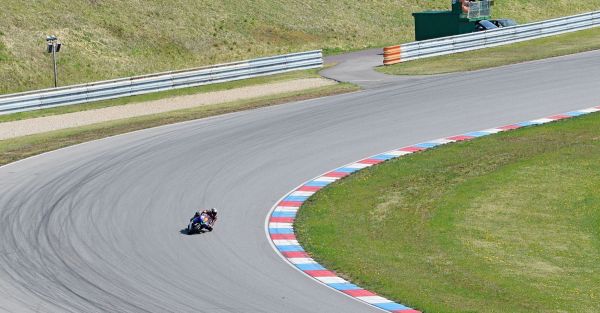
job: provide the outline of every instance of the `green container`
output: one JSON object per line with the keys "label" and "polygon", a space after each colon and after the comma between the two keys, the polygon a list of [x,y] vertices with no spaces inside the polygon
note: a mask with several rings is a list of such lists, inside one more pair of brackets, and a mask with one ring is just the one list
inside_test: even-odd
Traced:
{"label": "green container", "polygon": [[452,11],[431,11],[417,12],[412,14],[415,21],[415,40],[418,41],[473,32],[475,30],[476,22],[480,20],[489,18],[489,16],[482,16],[470,19],[462,12],[460,3],[458,1],[452,4]]}
{"label": "green container", "polygon": [[454,35],[459,34],[459,16],[451,11],[427,11],[423,12],[417,12],[412,14],[415,20],[415,39],[417,41]]}

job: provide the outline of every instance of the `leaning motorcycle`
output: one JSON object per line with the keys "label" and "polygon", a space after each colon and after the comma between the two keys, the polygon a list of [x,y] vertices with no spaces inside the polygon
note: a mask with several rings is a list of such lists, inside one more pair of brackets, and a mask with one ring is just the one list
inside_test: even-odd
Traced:
{"label": "leaning motorcycle", "polygon": [[203,213],[197,218],[192,219],[188,225],[187,230],[187,234],[203,233],[205,230],[212,231],[212,227],[210,224],[210,217],[206,214]]}

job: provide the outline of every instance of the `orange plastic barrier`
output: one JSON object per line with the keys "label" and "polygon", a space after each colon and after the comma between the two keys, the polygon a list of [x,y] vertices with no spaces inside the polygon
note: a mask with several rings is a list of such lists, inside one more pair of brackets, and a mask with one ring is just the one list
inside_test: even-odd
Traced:
{"label": "orange plastic barrier", "polygon": [[384,47],[384,59],[383,64],[385,65],[389,65],[399,63],[401,62],[401,49],[400,45],[398,45],[394,46]]}

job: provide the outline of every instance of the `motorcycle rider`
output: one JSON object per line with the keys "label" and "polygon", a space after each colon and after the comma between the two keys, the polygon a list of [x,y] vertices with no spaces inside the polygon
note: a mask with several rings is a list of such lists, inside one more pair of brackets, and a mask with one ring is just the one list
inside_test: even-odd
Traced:
{"label": "motorcycle rider", "polygon": [[[194,215],[190,220],[190,222],[195,223],[193,224],[198,223],[201,225],[205,225],[205,226],[209,231],[213,231],[213,226],[217,219],[217,213],[218,213],[216,208],[212,208],[208,210],[206,209],[201,211],[196,211]],[[203,224],[202,221],[201,216],[202,214],[206,214],[209,218],[208,224]]]}
{"label": "motorcycle rider", "polygon": [[212,231],[214,223],[216,222],[217,218],[217,209],[213,207],[209,210],[205,210],[201,212],[204,213],[208,215],[210,219],[209,224],[208,222],[207,229],[210,231]]}

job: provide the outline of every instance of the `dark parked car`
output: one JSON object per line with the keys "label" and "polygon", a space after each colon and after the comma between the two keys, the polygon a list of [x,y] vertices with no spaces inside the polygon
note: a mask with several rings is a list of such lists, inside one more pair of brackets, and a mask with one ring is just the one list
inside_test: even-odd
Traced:
{"label": "dark parked car", "polygon": [[498,19],[496,20],[490,20],[490,22],[491,22],[498,27],[506,27],[519,25],[514,20],[510,19]]}
{"label": "dark parked car", "polygon": [[477,22],[476,21],[475,31],[482,31],[494,29],[498,28],[498,27],[488,20],[481,20]]}

